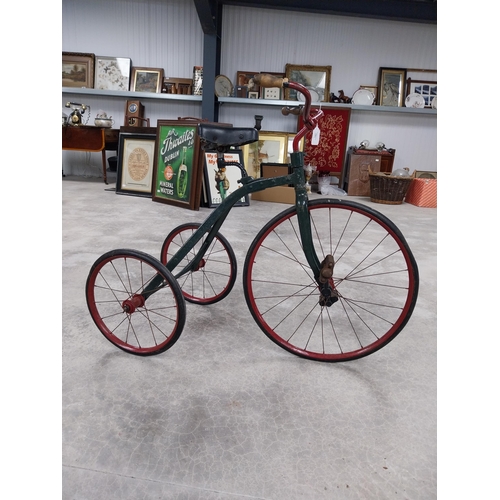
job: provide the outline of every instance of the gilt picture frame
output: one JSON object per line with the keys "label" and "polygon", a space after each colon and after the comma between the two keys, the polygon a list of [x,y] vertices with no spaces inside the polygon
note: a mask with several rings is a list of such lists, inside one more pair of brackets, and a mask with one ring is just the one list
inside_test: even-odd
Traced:
{"label": "gilt picture frame", "polygon": [[400,68],[385,68],[381,67],[379,70],[378,91],[377,103],[381,106],[401,107],[404,105],[405,93],[406,69]]}
{"label": "gilt picture frame", "polygon": [[242,149],[244,160],[244,164],[248,174],[255,178],[260,178],[261,166],[262,163],[285,163],[287,158],[288,140],[288,134],[284,132],[275,132],[259,131],[259,140],[253,143],[245,145]]}
{"label": "gilt picture frame", "polygon": [[130,87],[130,91],[138,92],[157,93],[161,93],[163,85],[164,71],[162,68],[134,67],[133,66]]}
{"label": "gilt picture frame", "polygon": [[[294,81],[303,85],[309,90],[311,94],[312,102],[329,102],[330,85],[332,66],[318,66],[306,65],[286,64],[285,71],[286,79]],[[296,91],[292,89],[285,89],[285,100],[303,100],[300,94],[298,95]]]}

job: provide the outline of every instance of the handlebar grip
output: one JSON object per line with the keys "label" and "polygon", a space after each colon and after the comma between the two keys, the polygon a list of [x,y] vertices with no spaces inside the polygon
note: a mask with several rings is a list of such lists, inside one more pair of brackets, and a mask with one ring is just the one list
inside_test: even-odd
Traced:
{"label": "handlebar grip", "polygon": [[288,78],[278,77],[263,73],[255,74],[253,78],[255,84],[262,86],[260,87],[271,88],[277,87],[282,88],[284,85],[284,83],[288,82]]}

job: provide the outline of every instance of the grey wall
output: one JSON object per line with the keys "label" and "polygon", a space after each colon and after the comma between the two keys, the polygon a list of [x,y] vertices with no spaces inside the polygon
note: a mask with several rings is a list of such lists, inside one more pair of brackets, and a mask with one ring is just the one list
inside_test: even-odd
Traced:
{"label": "grey wall", "polygon": [[[223,10],[221,72],[234,81],[237,71],[283,71],[287,63],[332,66],[331,91],[344,90],[350,97],[360,85],[377,85],[379,67],[423,68],[432,69],[437,67],[437,25],[418,24],[230,6],[225,6]],[[88,52],[103,56],[131,57],[133,66],[164,68],[166,76],[191,78],[194,65],[203,65],[203,34],[193,1],[181,0],[85,0],[62,0],[62,47],[63,51]],[[437,170],[437,116],[397,113],[352,111],[348,145],[356,145],[366,138],[373,144],[380,141],[397,150],[395,168],[406,167],[432,171]],[[295,118],[282,116],[279,107],[237,105],[226,103],[221,106],[219,120],[239,126],[252,126],[254,113],[264,115],[263,130],[295,132]],[[201,116],[201,104],[146,100],[146,115],[154,126],[157,119],[169,119],[181,116]],[[101,108],[115,119],[115,126],[124,123],[125,98],[63,94],[62,105],[69,100],[88,103],[92,108],[91,122]],[[98,175],[101,169],[100,155],[81,152],[63,152],[64,172],[80,175]],[[432,80],[436,75],[414,73],[413,77]]]}

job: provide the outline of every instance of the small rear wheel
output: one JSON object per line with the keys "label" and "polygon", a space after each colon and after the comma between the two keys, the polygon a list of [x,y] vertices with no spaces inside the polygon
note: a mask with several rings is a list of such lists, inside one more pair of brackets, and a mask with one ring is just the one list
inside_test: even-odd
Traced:
{"label": "small rear wheel", "polygon": [[[237,264],[234,252],[228,241],[218,232],[198,265],[194,269],[179,277],[178,282],[187,301],[198,304],[205,305],[216,303],[226,297],[233,288],[237,273]],[[169,233],[163,244],[161,251],[161,262],[165,265],[197,230],[201,224],[197,223],[188,223],[179,226]],[[206,234],[183,259],[176,268],[180,270],[188,266],[198,252],[205,239]]]}
{"label": "small rear wheel", "polygon": [[145,253],[126,249],[111,251],[101,256],[93,265],[88,276],[86,286],[86,300],[91,315],[97,327],[106,338],[117,347],[129,353],[142,356],[152,355],[161,353],[172,347],[179,337],[185,324],[186,310],[184,298],[177,282],[170,272],[155,258]]}
{"label": "small rear wheel", "polygon": [[409,320],[417,299],[419,281],[417,265],[408,245],[398,228],[386,217],[378,212],[360,204],[343,200],[321,199],[308,202],[314,248],[320,261],[333,258],[333,274],[328,278],[334,300],[328,301],[321,297],[318,285],[304,256],[296,209],[291,207],[275,217],[258,234],[249,248],[243,273],[245,298],[254,319],[267,336],[282,348],[296,355],[313,360],[332,362],[353,360],[373,353],[393,340]]}

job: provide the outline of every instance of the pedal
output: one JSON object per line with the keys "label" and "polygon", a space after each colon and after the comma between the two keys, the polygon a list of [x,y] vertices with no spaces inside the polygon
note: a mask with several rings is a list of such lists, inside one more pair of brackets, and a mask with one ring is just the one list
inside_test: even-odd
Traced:
{"label": "pedal", "polygon": [[324,283],[328,282],[333,275],[334,263],[334,259],[332,255],[328,254],[320,265],[319,282]]}
{"label": "pedal", "polygon": [[339,300],[339,295],[333,284],[333,279],[334,259],[332,255],[328,254],[320,265],[320,270],[318,278],[318,281],[320,285],[320,293],[319,304],[323,307],[329,307]]}
{"label": "pedal", "polygon": [[320,306],[325,307],[329,307],[335,303],[339,300],[339,296],[338,292],[329,285],[323,286],[320,291],[321,293],[319,300]]}

